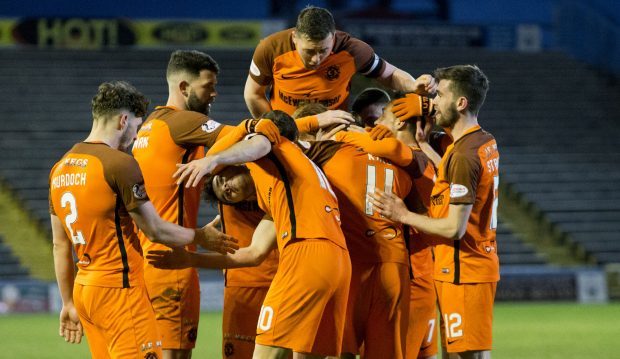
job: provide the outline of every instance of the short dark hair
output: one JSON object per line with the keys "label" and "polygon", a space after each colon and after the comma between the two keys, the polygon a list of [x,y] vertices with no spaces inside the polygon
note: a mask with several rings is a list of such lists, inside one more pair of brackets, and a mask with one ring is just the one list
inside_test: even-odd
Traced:
{"label": "short dark hair", "polygon": [[92,98],[91,105],[92,113],[94,118],[100,118],[117,114],[122,110],[126,110],[131,112],[137,117],[142,117],[146,114],[149,101],[145,96],[129,83],[122,81],[106,82],[99,85],[97,94]]}
{"label": "short dark hair", "polygon": [[489,86],[489,81],[485,74],[475,65],[457,65],[452,67],[439,68],[434,71],[433,75],[437,81],[446,80],[452,81],[450,89],[458,96],[462,96],[468,99],[468,109],[472,114],[477,115],[485,99]]}
{"label": "short dark hair", "polygon": [[299,132],[295,122],[291,116],[284,112],[280,110],[272,110],[262,115],[260,118],[268,119],[274,122],[280,131],[280,135],[292,141],[296,141],[299,135]]}
{"label": "short dark hair", "polygon": [[359,94],[355,99],[352,105],[351,111],[359,114],[364,108],[377,103],[387,105],[390,101],[390,97],[387,92],[378,88],[367,88]]}
{"label": "short dark hair", "polygon": [[325,112],[329,109],[327,107],[318,102],[307,102],[297,107],[292,116],[295,120],[296,119],[309,116],[317,115],[321,113]]}
{"label": "short dark hair", "polygon": [[199,77],[201,70],[208,70],[214,72],[215,74],[219,74],[220,68],[216,61],[208,54],[195,50],[176,50],[171,54],[167,69],[166,77],[179,72],[186,72],[194,77]]}
{"label": "short dark hair", "polygon": [[335,33],[335,22],[331,13],[326,9],[313,6],[308,6],[299,13],[295,29],[297,34],[306,36],[310,41],[321,41],[327,38],[331,34]]}

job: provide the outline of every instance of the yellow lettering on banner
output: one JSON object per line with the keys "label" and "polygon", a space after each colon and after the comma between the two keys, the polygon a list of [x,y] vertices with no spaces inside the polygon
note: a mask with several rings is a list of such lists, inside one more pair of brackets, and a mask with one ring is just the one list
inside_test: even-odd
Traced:
{"label": "yellow lettering on banner", "polygon": [[73,18],[66,21],[59,19],[40,19],[37,26],[38,34],[37,44],[41,47],[69,48],[86,49],[99,49],[105,47],[114,47],[118,46],[118,22],[114,20],[95,19],[87,20],[77,18]]}

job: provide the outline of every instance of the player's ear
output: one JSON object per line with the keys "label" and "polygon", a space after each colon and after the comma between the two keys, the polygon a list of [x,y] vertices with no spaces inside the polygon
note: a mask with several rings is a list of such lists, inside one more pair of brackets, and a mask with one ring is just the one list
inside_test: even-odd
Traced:
{"label": "player's ear", "polygon": [[117,116],[119,116],[118,121],[118,130],[123,130],[127,127],[129,120],[128,115],[122,113]]}
{"label": "player's ear", "polygon": [[468,107],[468,101],[466,97],[465,97],[462,96],[457,99],[456,104],[457,111],[463,111],[467,109]]}
{"label": "player's ear", "polygon": [[188,82],[184,80],[182,81],[180,81],[178,86],[181,93],[184,97],[188,97],[189,95],[189,88],[190,86]]}

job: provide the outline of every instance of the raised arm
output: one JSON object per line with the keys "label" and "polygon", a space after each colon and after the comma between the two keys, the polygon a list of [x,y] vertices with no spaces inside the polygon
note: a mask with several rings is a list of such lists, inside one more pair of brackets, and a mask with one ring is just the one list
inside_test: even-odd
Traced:
{"label": "raised arm", "polygon": [[137,225],[146,235],[151,241],[171,247],[182,247],[194,243],[206,249],[218,252],[223,254],[228,253],[233,253],[238,247],[236,239],[219,231],[213,227],[208,226],[198,229],[190,229],[165,221],[159,216],[151,202],[149,201],[142,204],[129,212],[132,218]]}
{"label": "raised arm", "polygon": [[254,232],[250,246],[242,248],[237,251],[233,254],[224,255],[211,253],[202,253],[190,252],[180,249],[176,249],[173,251],[150,251],[146,257],[150,264],[158,268],[169,269],[179,269],[191,267],[196,267],[212,269],[247,267],[255,266],[259,265],[276,246],[276,229],[273,220],[266,216],[257,226]]}
{"label": "raised arm", "polygon": [[268,112],[272,110],[271,106],[268,101],[265,94],[266,86],[263,86],[258,83],[248,74],[244,90],[244,98],[247,106],[250,112],[255,119],[260,118],[263,114]]}
{"label": "raised arm", "polygon": [[178,169],[172,177],[178,178],[177,183],[180,184],[185,181],[187,187],[196,187],[204,176],[214,171],[217,167],[251,162],[263,157],[271,151],[271,143],[267,137],[261,135],[257,135],[247,140],[239,142],[224,151],[207,156],[201,159],[192,161],[186,164],[178,164]]}
{"label": "raised arm", "polygon": [[65,341],[71,343],[80,343],[83,335],[83,329],[76,309],[73,300],[74,272],[74,265],[72,253],[72,245],[71,241],[67,236],[60,219],[55,215],[51,215],[51,221],[53,240],[53,252],[55,273],[58,286],[63,305],[60,314],[60,318],[59,335],[64,337]]}
{"label": "raised arm", "polygon": [[385,138],[378,140],[373,140],[365,133],[350,132],[340,131],[335,136],[336,141],[338,141],[352,144],[375,156],[383,157],[400,166],[407,166],[413,161],[413,153],[410,148],[398,139],[391,137]]}
{"label": "raised arm", "polygon": [[425,95],[434,94],[436,91],[437,84],[435,80],[431,75],[427,74],[420,75],[416,80],[407,72],[398,68],[393,65],[386,62],[386,66],[383,72],[377,79],[378,82],[385,86],[390,88],[395,91],[406,92],[414,92],[420,95]]}

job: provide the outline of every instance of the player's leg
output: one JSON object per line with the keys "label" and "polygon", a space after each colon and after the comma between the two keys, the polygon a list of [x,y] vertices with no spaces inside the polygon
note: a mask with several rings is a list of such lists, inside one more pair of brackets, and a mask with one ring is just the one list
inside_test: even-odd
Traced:
{"label": "player's leg", "polygon": [[271,346],[263,345],[256,343],[255,346],[253,356],[254,359],[288,359],[292,352],[290,349],[286,348]]}
{"label": "player's leg", "polygon": [[436,286],[441,288],[438,292],[439,303],[444,323],[446,350],[450,356],[458,353],[460,357],[475,358],[489,356],[492,345],[492,329],[493,305],[496,287],[496,283],[452,284],[445,281]]}
{"label": "player's leg", "polygon": [[191,358],[191,351],[195,347],[200,311],[200,293],[198,275],[194,268],[179,270],[163,270],[147,267],[145,271],[145,281],[151,303],[156,315],[158,329],[162,337],[163,359],[186,359]]}
{"label": "player's leg", "polygon": [[258,321],[256,343],[265,346],[288,348],[298,353],[307,353],[326,356],[340,354],[351,270],[348,252],[327,240],[305,240],[289,243],[280,254],[280,265],[264,302]]}
{"label": "player's leg", "polygon": [[343,359],[355,359],[356,355],[360,355],[360,348],[363,344],[370,308],[371,296],[363,294],[368,292],[366,285],[374,267],[373,263],[357,263],[352,261],[351,266],[352,270],[346,311],[345,326],[343,337],[342,353],[340,357]]}
{"label": "player's leg", "polygon": [[364,344],[364,358],[368,359],[389,358],[403,358],[405,354],[405,346],[409,314],[409,275],[407,265],[400,263],[377,263],[370,279],[373,284],[368,292],[372,293],[373,299],[367,326]]}
{"label": "player's leg", "polygon": [[[89,350],[93,359],[110,359],[108,352],[106,339],[101,331],[93,321],[88,313],[92,312],[92,303],[93,299],[91,291],[85,290],[87,287],[76,283],[74,286],[73,296],[76,308],[89,345]],[[94,289],[99,287],[90,287]]]}
{"label": "player's leg", "polygon": [[269,287],[226,287],[224,291],[224,303],[222,327],[223,331],[222,352],[223,358],[230,359],[244,359],[251,358],[253,354],[258,319],[263,302]]}
{"label": "player's leg", "polygon": [[436,303],[436,295],[432,275],[414,278],[410,283],[410,311],[407,335],[406,352],[407,359],[435,359],[438,352],[437,339],[438,325]]}

